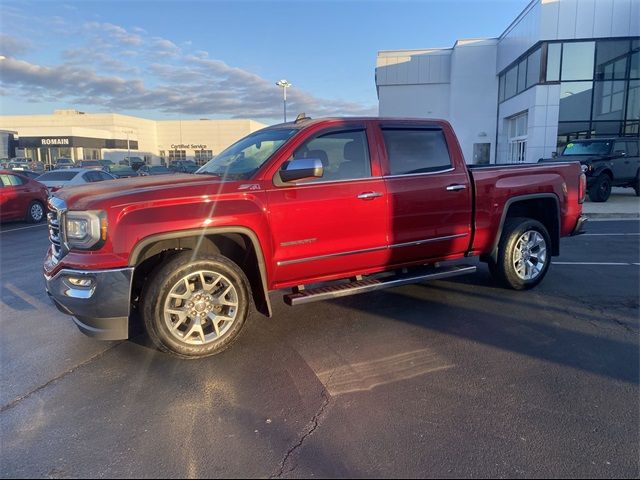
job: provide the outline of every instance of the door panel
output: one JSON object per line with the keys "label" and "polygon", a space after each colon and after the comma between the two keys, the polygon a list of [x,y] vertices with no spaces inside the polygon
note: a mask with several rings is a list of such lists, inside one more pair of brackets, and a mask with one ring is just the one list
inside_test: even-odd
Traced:
{"label": "door panel", "polygon": [[[388,260],[387,243],[387,203],[384,180],[380,178],[304,185],[274,189],[268,192],[269,215],[273,234],[274,264],[274,283],[281,285],[287,283],[304,283],[304,279],[332,276],[384,265]],[[363,199],[357,197],[367,193],[378,193],[382,195]]]}
{"label": "door panel", "polygon": [[468,249],[470,244],[472,195],[469,175],[457,150],[449,146],[444,131],[440,128],[428,128],[406,124],[400,127],[382,127],[381,132],[385,147],[387,175],[385,179],[389,203],[390,223],[389,227],[390,259],[393,263],[402,263],[461,255]]}
{"label": "door panel", "polygon": [[[423,259],[436,258],[462,254],[468,249],[471,229],[471,194],[466,173],[457,173],[449,171],[437,174],[390,178],[386,179],[391,222],[390,229],[391,260],[395,263],[401,263]],[[446,190],[449,186],[463,185],[467,188],[456,190]],[[414,242],[425,242],[418,245],[410,245]]]}
{"label": "door panel", "polygon": [[14,175],[4,174],[0,176],[0,180],[3,185],[0,189],[0,212],[2,220],[11,220],[16,219],[20,211],[21,201],[20,188],[24,187],[13,185],[11,179]]}

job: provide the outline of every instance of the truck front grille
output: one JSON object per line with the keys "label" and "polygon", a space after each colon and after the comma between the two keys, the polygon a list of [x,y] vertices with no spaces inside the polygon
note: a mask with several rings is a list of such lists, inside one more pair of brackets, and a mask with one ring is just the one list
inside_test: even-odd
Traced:
{"label": "truck front grille", "polygon": [[64,234],[64,216],[66,212],[66,205],[63,200],[56,197],[50,197],[48,204],[50,212],[47,214],[49,237],[51,243],[53,256],[59,261],[66,253]]}

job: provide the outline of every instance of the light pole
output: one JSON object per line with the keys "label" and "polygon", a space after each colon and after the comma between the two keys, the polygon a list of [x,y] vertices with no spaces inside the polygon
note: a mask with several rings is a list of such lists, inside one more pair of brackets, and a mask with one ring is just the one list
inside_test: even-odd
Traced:
{"label": "light pole", "polygon": [[286,124],[286,112],[287,88],[291,87],[293,85],[284,79],[277,81],[275,84],[283,89],[283,93],[284,115],[284,121]]}

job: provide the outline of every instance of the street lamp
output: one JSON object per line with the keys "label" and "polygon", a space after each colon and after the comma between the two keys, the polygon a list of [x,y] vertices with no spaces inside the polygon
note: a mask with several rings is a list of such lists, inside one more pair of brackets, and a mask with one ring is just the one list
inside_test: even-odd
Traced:
{"label": "street lamp", "polygon": [[293,85],[284,79],[277,81],[275,84],[283,89],[283,93],[284,115],[284,121],[286,124],[286,112],[287,88],[291,87]]}

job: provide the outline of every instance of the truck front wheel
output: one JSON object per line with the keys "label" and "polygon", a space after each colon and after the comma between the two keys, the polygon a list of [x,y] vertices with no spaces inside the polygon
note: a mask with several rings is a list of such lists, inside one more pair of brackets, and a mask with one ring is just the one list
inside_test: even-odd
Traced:
{"label": "truck front wheel", "polygon": [[550,237],[544,225],[535,220],[524,218],[510,218],[505,223],[502,235],[498,247],[497,260],[489,260],[489,268],[494,278],[500,283],[507,287],[518,290],[533,288],[541,282],[548,270],[551,258],[550,253]]}
{"label": "truck front wheel", "polygon": [[602,172],[596,179],[592,185],[589,190],[589,197],[592,202],[606,202],[609,198],[611,193],[612,187],[612,181],[610,176]]}
{"label": "truck front wheel", "polygon": [[172,257],[153,272],[143,292],[142,299],[142,311],[145,327],[150,338],[159,349],[184,358],[196,358],[217,354],[229,347],[238,337],[246,321],[251,305],[251,298],[249,282],[241,269],[233,262],[223,256],[215,255],[194,258],[192,251],[185,251]]}

